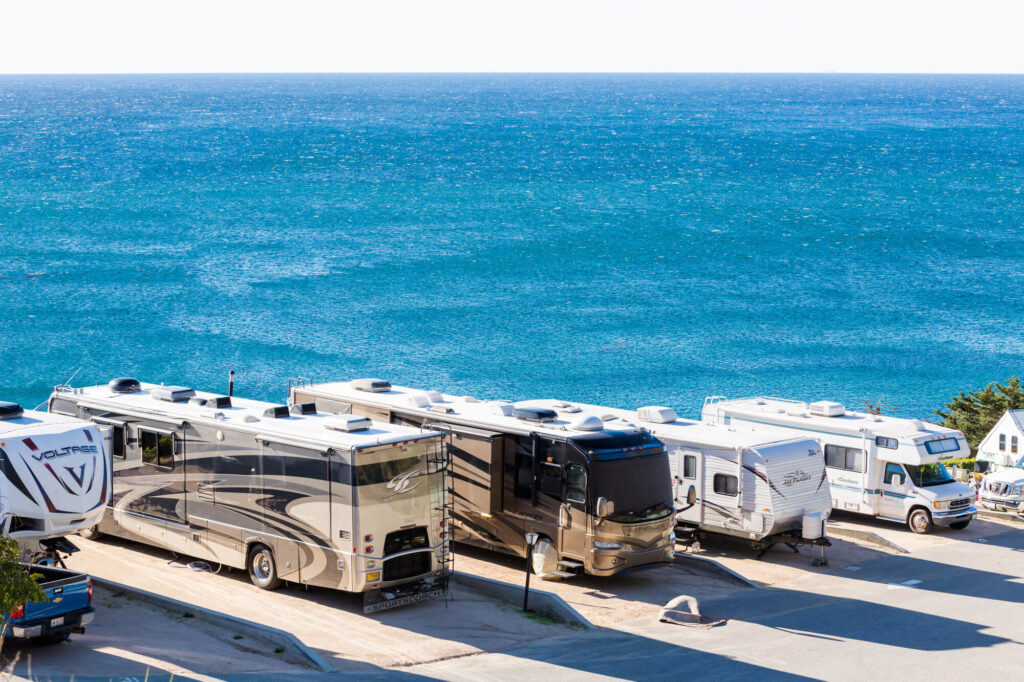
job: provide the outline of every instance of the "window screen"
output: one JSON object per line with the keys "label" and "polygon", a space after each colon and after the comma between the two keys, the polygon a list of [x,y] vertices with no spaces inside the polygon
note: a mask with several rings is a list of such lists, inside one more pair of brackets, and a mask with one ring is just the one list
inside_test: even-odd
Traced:
{"label": "window screen", "polygon": [[738,480],[737,476],[724,474],[714,474],[713,485],[714,492],[718,494],[734,496],[738,494]]}
{"label": "window screen", "polygon": [[830,445],[825,445],[825,458],[827,467],[852,471],[862,473],[864,470],[864,462],[862,450],[842,446]]}

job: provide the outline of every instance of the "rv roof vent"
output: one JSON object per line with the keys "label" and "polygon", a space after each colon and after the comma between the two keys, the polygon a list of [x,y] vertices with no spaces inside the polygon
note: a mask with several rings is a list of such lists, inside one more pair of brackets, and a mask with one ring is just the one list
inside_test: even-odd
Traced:
{"label": "rv roof vent", "polygon": [[232,407],[232,400],[230,396],[220,395],[214,395],[216,396],[211,396],[206,399],[206,407],[217,409],[229,408]]}
{"label": "rv roof vent", "polygon": [[188,404],[193,406],[200,407],[206,407],[208,401],[204,398],[194,397],[188,400]]}
{"label": "rv roof vent", "polygon": [[608,413],[608,414],[601,415],[601,419],[604,421],[612,421],[618,418],[617,415]]}
{"label": "rv roof vent", "polygon": [[601,418],[593,415],[580,415],[574,419],[570,424],[570,428],[582,431],[601,431],[604,427],[604,423]]}
{"label": "rv roof vent", "polygon": [[137,379],[123,377],[113,379],[109,382],[108,387],[110,390],[116,393],[131,393],[141,391],[141,384]]}
{"label": "rv roof vent", "polygon": [[656,423],[670,423],[675,422],[678,418],[676,413],[671,407],[649,406],[647,407],[642,407],[637,410],[637,418],[641,421]]}
{"label": "rv roof vent", "polygon": [[762,399],[757,399],[755,402],[756,405],[765,405],[766,403],[766,401]]}
{"label": "rv roof vent", "polygon": [[845,412],[845,408],[841,403],[826,401],[817,401],[810,404],[809,408],[812,415],[830,417],[835,417],[844,416]]}
{"label": "rv roof vent", "polygon": [[408,395],[406,399],[408,404],[413,407],[420,408],[425,408],[431,403],[426,393],[415,393]]}
{"label": "rv roof vent", "polygon": [[0,420],[10,420],[19,418],[23,416],[23,408],[18,404],[12,402],[0,401]]}
{"label": "rv roof vent", "polygon": [[440,392],[431,390],[425,392],[426,395],[431,402],[444,402],[444,398]]}
{"label": "rv roof vent", "polygon": [[480,402],[479,400],[474,397],[470,396],[462,396],[462,401],[466,403],[476,403]]}
{"label": "rv roof vent", "polygon": [[194,397],[195,393],[193,389],[179,386],[158,386],[151,389],[150,394],[154,399],[169,402],[184,402]]}
{"label": "rv roof vent", "polygon": [[572,405],[568,405],[562,408],[558,408],[560,411],[568,413],[577,413],[581,412],[581,408],[577,406]]}
{"label": "rv roof vent", "polygon": [[510,403],[498,402],[496,403],[491,403],[489,406],[490,413],[496,416],[512,417],[514,413],[514,406]]}
{"label": "rv roof vent", "polygon": [[379,392],[386,392],[391,390],[391,383],[385,380],[370,378],[352,380],[352,386],[357,390],[376,393]]}
{"label": "rv roof vent", "polygon": [[316,406],[314,402],[309,402],[305,403],[300,403],[292,405],[289,412],[293,415],[303,415],[316,413]]}
{"label": "rv roof vent", "polygon": [[266,408],[263,413],[263,417],[268,418],[285,418],[289,416],[289,407],[286,405],[277,405]]}
{"label": "rv roof vent", "polygon": [[552,403],[552,407],[556,409],[561,409],[565,408],[570,407],[569,403],[558,401],[556,401]]}
{"label": "rv roof vent", "polygon": [[449,414],[455,412],[452,408],[442,405],[435,405],[429,408],[430,411],[445,414]]}
{"label": "rv roof vent", "polygon": [[805,416],[807,406],[803,403],[793,403],[795,404],[788,405],[785,409],[785,414],[792,416]]}
{"label": "rv roof vent", "polygon": [[337,431],[348,432],[362,431],[371,428],[372,422],[370,418],[352,415],[334,415],[326,419],[324,424],[325,428]]}
{"label": "rv roof vent", "polygon": [[526,421],[542,423],[555,420],[558,417],[554,410],[545,408],[529,407],[515,407],[513,413],[516,418]]}
{"label": "rv roof vent", "polygon": [[246,414],[243,418],[243,422],[247,423],[251,423],[260,422],[259,418],[254,415],[250,414]]}

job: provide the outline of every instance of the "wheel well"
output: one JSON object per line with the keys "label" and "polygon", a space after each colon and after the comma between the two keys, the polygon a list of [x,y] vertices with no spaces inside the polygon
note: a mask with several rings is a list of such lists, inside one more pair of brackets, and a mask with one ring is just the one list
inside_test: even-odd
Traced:
{"label": "wheel well", "polygon": [[269,544],[264,542],[260,540],[252,540],[246,543],[245,557],[247,563],[251,557],[253,550],[256,546],[262,546],[267,548],[269,552],[273,555],[273,548]]}
{"label": "wheel well", "polygon": [[908,511],[906,518],[908,522],[911,516],[915,511],[919,509],[925,511],[928,515],[931,519],[931,512],[926,506],[919,504],[914,504]]}

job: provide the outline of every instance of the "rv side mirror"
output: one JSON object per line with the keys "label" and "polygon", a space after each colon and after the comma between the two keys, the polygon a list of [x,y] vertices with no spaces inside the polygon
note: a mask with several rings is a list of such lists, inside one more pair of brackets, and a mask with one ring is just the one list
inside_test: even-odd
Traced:
{"label": "rv side mirror", "polygon": [[604,496],[597,499],[597,516],[600,518],[604,518],[613,513],[614,513],[614,502],[607,500]]}
{"label": "rv side mirror", "polygon": [[891,485],[898,487],[903,485],[903,477],[900,475],[893,475],[891,479]]}

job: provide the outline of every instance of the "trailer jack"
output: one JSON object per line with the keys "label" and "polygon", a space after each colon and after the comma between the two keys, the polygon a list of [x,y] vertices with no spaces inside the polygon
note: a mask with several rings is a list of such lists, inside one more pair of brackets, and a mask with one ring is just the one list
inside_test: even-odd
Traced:
{"label": "trailer jack", "polygon": [[805,538],[796,534],[784,533],[767,537],[752,543],[754,549],[760,550],[755,559],[761,559],[775,544],[783,544],[790,548],[794,553],[799,553],[799,545],[812,545],[820,548],[820,556],[812,561],[813,566],[827,566],[828,562],[826,554],[826,547],[831,547],[831,542],[826,537],[816,538]]}

